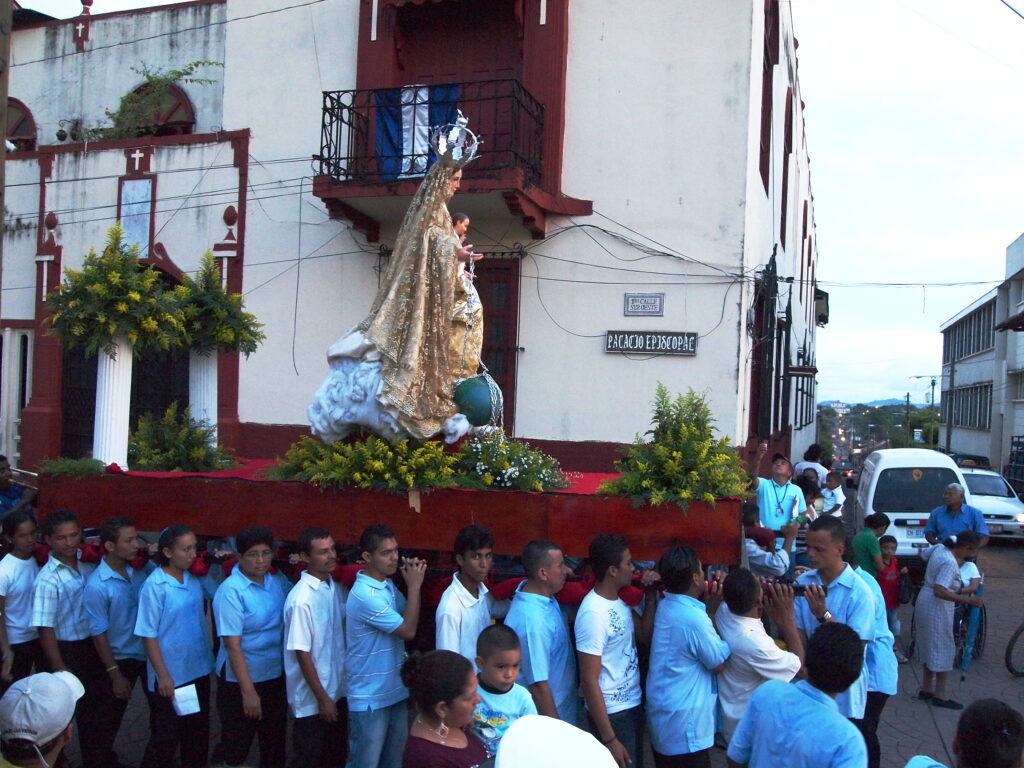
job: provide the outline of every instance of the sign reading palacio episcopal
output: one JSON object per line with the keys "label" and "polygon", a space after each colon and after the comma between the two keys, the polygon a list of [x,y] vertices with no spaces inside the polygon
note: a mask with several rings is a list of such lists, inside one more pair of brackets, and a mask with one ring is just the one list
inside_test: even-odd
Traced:
{"label": "sign reading palacio episcopal", "polygon": [[697,332],[633,331],[618,331],[608,330],[606,334],[605,352],[653,354],[667,354],[695,356],[697,348]]}

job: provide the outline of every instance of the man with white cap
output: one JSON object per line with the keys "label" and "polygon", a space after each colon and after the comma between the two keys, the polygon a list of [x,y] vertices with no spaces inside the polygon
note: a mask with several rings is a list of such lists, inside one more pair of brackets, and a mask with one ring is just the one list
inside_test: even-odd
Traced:
{"label": "man with white cap", "polygon": [[74,675],[65,670],[54,673],[39,673],[18,681],[11,686],[0,700],[0,768],[26,768],[38,766],[48,768],[56,764],[63,749],[71,741],[76,703],[84,695],[84,687]]}

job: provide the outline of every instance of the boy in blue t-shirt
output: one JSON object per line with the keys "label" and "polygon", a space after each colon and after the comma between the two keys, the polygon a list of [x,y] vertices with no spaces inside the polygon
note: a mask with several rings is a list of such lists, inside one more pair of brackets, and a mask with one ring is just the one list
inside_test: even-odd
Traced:
{"label": "boy in blue t-shirt", "polygon": [[499,742],[514,721],[526,715],[538,714],[531,693],[523,686],[516,684],[522,656],[520,641],[515,631],[505,625],[495,624],[484,629],[477,639],[478,694],[481,700],[475,709],[472,729],[485,745],[490,757],[496,754]]}

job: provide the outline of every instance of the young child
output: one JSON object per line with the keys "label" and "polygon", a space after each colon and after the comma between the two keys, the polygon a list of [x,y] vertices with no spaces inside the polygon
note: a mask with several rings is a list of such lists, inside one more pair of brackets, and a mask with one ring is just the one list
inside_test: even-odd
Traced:
{"label": "young child", "polygon": [[494,624],[481,631],[477,641],[478,694],[481,700],[474,712],[472,730],[483,742],[490,757],[496,754],[499,742],[513,722],[526,715],[537,715],[537,710],[530,691],[516,683],[522,656],[520,641],[515,631],[503,624]]}
{"label": "young child", "polygon": [[977,591],[982,581],[982,576],[975,562],[965,561],[960,568],[960,574],[962,585],[960,592],[962,594],[975,594]]}
{"label": "young child", "polygon": [[[900,624],[898,616],[899,601],[898,597],[900,575],[908,573],[907,567],[899,568],[895,554],[897,547],[897,541],[893,535],[883,535],[878,539],[884,566],[876,575],[885,601],[886,614],[889,628],[898,642],[900,638]],[[907,663],[907,658],[899,648],[894,648],[894,653],[899,663]]]}
{"label": "young child", "polygon": [[825,485],[822,489],[822,494],[824,498],[824,508],[823,513],[827,515],[831,515],[842,518],[843,513],[843,506],[845,502],[845,497],[841,487],[842,475],[838,472],[832,471],[827,474]]}

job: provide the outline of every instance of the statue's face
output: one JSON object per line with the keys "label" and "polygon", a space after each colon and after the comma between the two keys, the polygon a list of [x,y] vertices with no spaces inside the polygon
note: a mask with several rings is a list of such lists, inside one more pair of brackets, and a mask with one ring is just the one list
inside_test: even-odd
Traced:
{"label": "statue's face", "polygon": [[452,195],[457,192],[461,184],[462,174],[462,170],[460,169],[453,174],[451,181],[451,185],[450,190]]}

